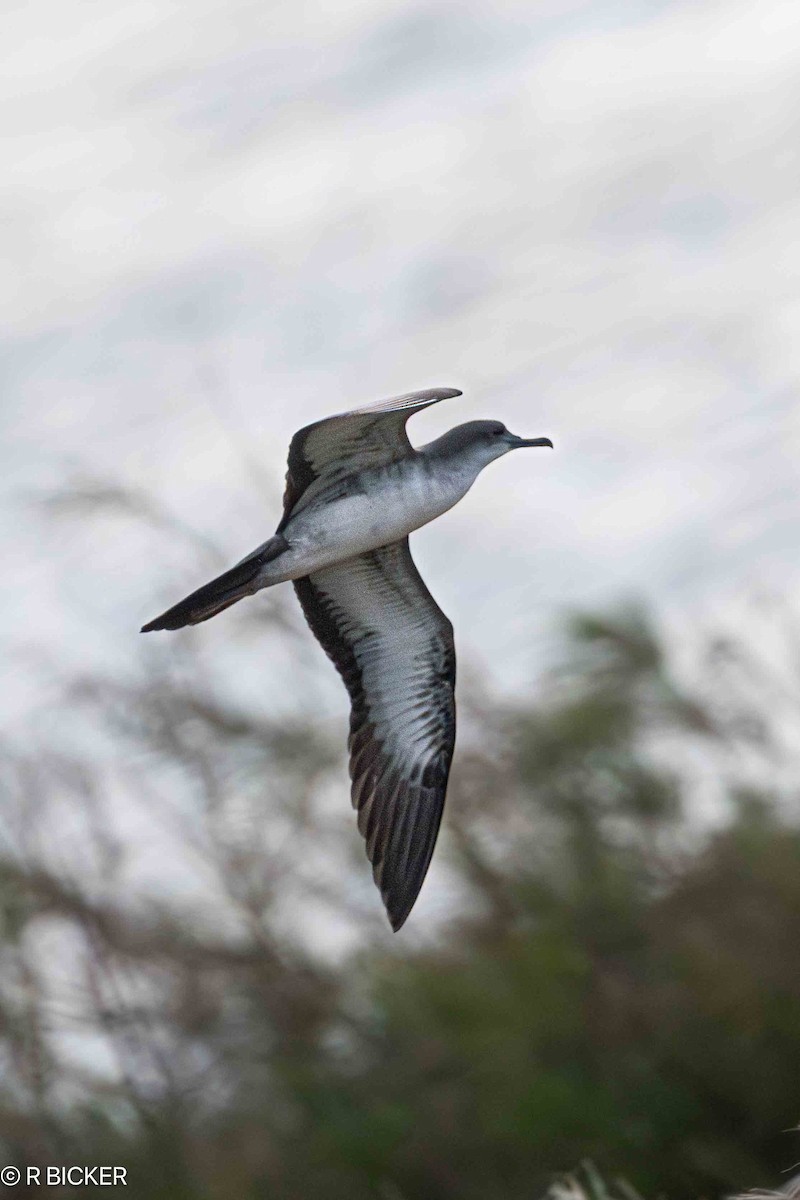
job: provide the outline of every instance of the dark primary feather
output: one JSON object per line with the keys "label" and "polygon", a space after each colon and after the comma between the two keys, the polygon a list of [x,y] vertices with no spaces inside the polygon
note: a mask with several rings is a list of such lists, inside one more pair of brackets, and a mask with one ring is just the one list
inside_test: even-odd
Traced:
{"label": "dark primary feather", "polygon": [[299,430],[293,437],[289,451],[283,516],[277,531],[281,533],[302,497],[305,504],[315,494],[337,480],[357,471],[384,465],[406,456],[412,450],[405,431],[406,420],[412,413],[445,399],[462,395],[457,388],[434,388],[397,397],[317,421]]}
{"label": "dark primary feather", "polygon": [[455,740],[455,658],[452,625],[431,596],[412,560],[407,539],[388,545],[293,582],[310,627],[341,674],[352,700],[349,743],[353,806],[358,810],[358,823],[393,929],[399,929],[413,907],[429,866],[440,824]]}

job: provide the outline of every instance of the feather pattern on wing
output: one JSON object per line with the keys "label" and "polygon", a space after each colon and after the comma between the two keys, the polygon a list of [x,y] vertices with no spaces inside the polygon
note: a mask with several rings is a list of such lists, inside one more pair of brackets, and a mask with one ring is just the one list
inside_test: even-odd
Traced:
{"label": "feather pattern on wing", "polygon": [[353,805],[358,811],[358,823],[393,929],[400,929],[415,902],[430,863],[440,823],[455,740],[455,658],[452,625],[431,596],[412,559],[407,538],[293,581],[309,626],[343,677],[352,701],[349,742]]}
{"label": "feather pattern on wing", "polygon": [[411,414],[442,400],[462,395],[457,388],[434,388],[401,396],[317,421],[299,430],[293,437],[289,451],[283,516],[276,532],[281,532],[302,499],[303,505],[332,484],[355,472],[389,464],[410,454],[412,449],[405,431],[405,424]]}

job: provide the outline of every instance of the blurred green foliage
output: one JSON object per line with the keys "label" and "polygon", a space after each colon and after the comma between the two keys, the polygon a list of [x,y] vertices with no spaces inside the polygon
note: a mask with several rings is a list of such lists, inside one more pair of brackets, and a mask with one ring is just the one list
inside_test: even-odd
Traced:
{"label": "blurred green foliage", "polygon": [[[462,695],[464,732],[438,855],[447,865],[450,899],[432,927],[419,911],[395,939],[360,908],[340,915],[356,934],[354,950],[324,957],[287,932],[275,915],[276,876],[255,904],[241,881],[259,878],[259,861],[223,860],[235,901],[248,904],[247,936],[232,941],[169,910],[131,911],[113,885],[103,895],[10,851],[0,873],[0,914],[5,942],[0,1035],[6,1059],[0,1127],[7,1162],[124,1162],[132,1195],[173,1200],[368,1200],[531,1200],[584,1159],[597,1165],[583,1192],[607,1196],[601,1177],[628,1181],[612,1194],[695,1198],[778,1184],[800,1155],[794,1129],[800,1116],[800,850],[796,795],[777,738],[778,705],[764,700],[763,671],[736,645],[717,639],[696,660],[691,686],[677,682],[664,646],[644,613],[631,611],[570,621],[563,661],[526,704],[508,705]],[[113,695],[99,684],[81,693],[112,725],[117,704],[138,762],[188,765],[194,789],[215,789],[201,755],[229,756],[233,775],[247,791],[246,767],[287,771],[299,813],[293,837],[314,836],[313,787],[342,773],[315,726],[270,729],[174,672]],[[25,952],[27,926],[55,919],[76,929],[91,949],[83,1022],[115,1049],[115,1066],[106,1073],[68,1067],[48,1026],[49,997]],[[358,855],[340,890],[356,889],[366,870]],[[217,837],[225,820],[206,794]],[[355,846],[349,822],[333,835]]]}

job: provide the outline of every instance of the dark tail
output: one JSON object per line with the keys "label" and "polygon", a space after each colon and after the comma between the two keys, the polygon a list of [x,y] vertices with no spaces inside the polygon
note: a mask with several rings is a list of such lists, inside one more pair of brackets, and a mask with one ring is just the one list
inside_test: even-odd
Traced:
{"label": "dark tail", "polygon": [[258,589],[255,584],[261,568],[288,548],[288,542],[280,535],[276,535],[235,566],[199,589],[143,627],[141,633],[165,629],[174,630],[205,621]]}

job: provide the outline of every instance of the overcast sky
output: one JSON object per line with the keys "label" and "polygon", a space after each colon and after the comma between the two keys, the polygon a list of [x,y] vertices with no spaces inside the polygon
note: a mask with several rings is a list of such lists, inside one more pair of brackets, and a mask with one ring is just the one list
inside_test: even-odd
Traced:
{"label": "overcast sky", "polygon": [[498,417],[523,436],[551,435],[557,450],[514,454],[489,468],[460,507],[413,538],[414,553],[436,597],[453,618],[463,659],[488,666],[499,686],[520,686],[533,676],[554,614],[644,591],[675,613],[723,611],[763,588],[790,594],[798,584],[800,421],[800,10],[794,0],[629,1],[355,0],[342,5],[150,0],[25,0],[2,13],[0,293],[3,339],[0,620],[7,642],[38,642],[62,658],[105,661],[139,654],[138,625],[203,581],[209,571],[182,542],[126,523],[46,524],[25,499],[81,470],[135,484],[226,549],[231,563],[271,533],[278,518],[287,443],[295,428],[327,413],[419,387],[454,384],[466,393],[412,420],[411,439],[422,443],[463,419]]}

